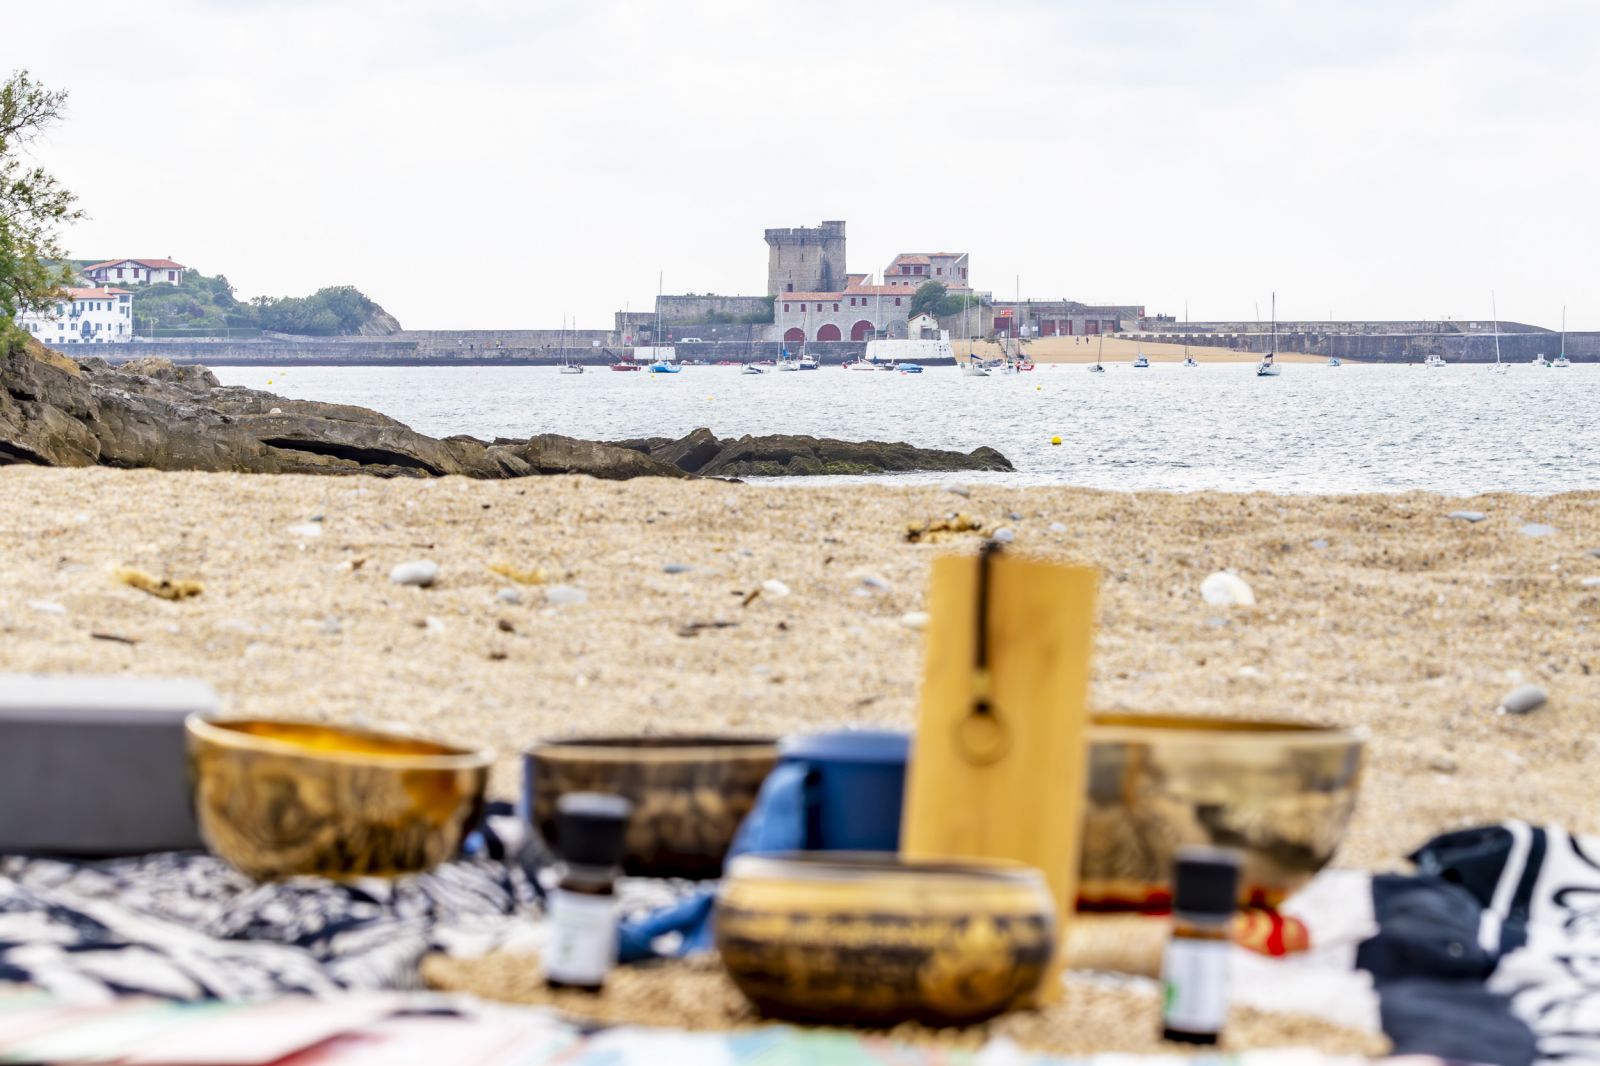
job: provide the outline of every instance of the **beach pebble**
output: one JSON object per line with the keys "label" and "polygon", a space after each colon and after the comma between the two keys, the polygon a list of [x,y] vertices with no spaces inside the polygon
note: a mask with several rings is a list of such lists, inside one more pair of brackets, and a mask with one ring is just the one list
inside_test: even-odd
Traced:
{"label": "beach pebble", "polygon": [[664,573],[671,574],[680,574],[693,571],[696,568],[690,564],[674,563],[666,563],[662,568]]}
{"label": "beach pebble", "polygon": [[1015,532],[1008,527],[1001,527],[995,530],[992,536],[992,540],[1001,544],[1008,544],[1014,542],[1015,538]]}
{"label": "beach pebble", "polygon": [[281,408],[274,407],[269,410],[268,415],[269,417],[282,415],[283,413]]}
{"label": "beach pebble", "polygon": [[288,526],[286,531],[291,535],[304,538],[313,538],[322,536],[322,526],[315,521]]}
{"label": "beach pebble", "polygon": [[1253,666],[1243,666],[1238,671],[1238,676],[1244,678],[1259,678],[1264,675],[1260,669]]}
{"label": "beach pebble", "polygon": [[1511,692],[1501,701],[1497,713],[1519,715],[1526,714],[1543,706],[1548,700],[1548,694],[1537,685],[1523,684]]}
{"label": "beach pebble", "polygon": [[1067,532],[1067,528],[1062,522],[1053,522],[1048,526],[1048,530],[1053,533],[1063,533]]}
{"label": "beach pebble", "polygon": [[1600,576],[1590,576],[1582,579],[1580,583],[1583,588],[1600,588]]}
{"label": "beach pebble", "polygon": [[859,575],[860,584],[868,589],[881,592],[886,592],[890,590],[891,586],[887,579],[876,573],[867,572]]}
{"label": "beach pebble", "polygon": [[1455,759],[1447,755],[1439,755],[1430,761],[1429,768],[1435,772],[1445,774],[1454,774],[1458,768],[1458,764]]}
{"label": "beach pebble", "polygon": [[919,630],[926,628],[930,618],[928,612],[920,611],[912,611],[901,615],[900,624],[910,629]]}
{"label": "beach pebble", "polygon": [[339,619],[330,616],[323,619],[320,624],[321,633],[331,635],[336,635],[342,632],[342,626]]}
{"label": "beach pebble", "polygon": [[1320,538],[1310,542],[1310,547],[1316,550],[1326,550],[1329,546],[1329,542],[1325,539]]}
{"label": "beach pebble", "polygon": [[51,601],[32,600],[27,602],[27,606],[36,611],[42,613],[61,616],[68,613],[66,608],[62,605]]}
{"label": "beach pebble", "polygon": [[564,605],[573,605],[586,603],[589,597],[586,590],[574,586],[562,585],[557,585],[547,588],[545,595],[545,600],[547,604],[559,606]]}
{"label": "beach pebble", "polygon": [[790,587],[783,582],[776,579],[768,579],[762,583],[761,589],[768,595],[778,598],[789,596],[791,592]]}
{"label": "beach pebble", "polygon": [[1592,557],[1600,558],[1600,548],[1593,548],[1588,550],[1587,554]]}
{"label": "beach pebble", "polygon": [[1552,526],[1540,523],[1528,523],[1519,528],[1519,532],[1523,535],[1531,537],[1542,537],[1551,535],[1556,533],[1556,529]]}
{"label": "beach pebble", "polygon": [[1219,571],[1211,574],[1202,581],[1200,591],[1205,602],[1215,606],[1252,606],[1257,603],[1252,589],[1246,582],[1235,574]]}
{"label": "beach pebble", "polygon": [[1014,511],[1008,513],[1008,518],[1012,521],[1021,521],[1024,517],[1022,513]]}
{"label": "beach pebble", "polygon": [[495,598],[498,602],[511,605],[517,605],[522,603],[522,597],[520,592],[516,588],[507,587],[499,590],[496,594]]}
{"label": "beach pebble", "polygon": [[395,584],[420,587],[428,587],[434,584],[438,577],[440,570],[438,564],[428,560],[417,560],[398,564],[390,571],[389,580]]}
{"label": "beach pebble", "polygon": [[445,631],[445,624],[440,618],[433,616],[426,616],[423,622],[423,627],[426,632],[432,634],[438,634]]}
{"label": "beach pebble", "polygon": [[949,483],[944,486],[944,491],[966,498],[971,497],[971,491],[969,487],[958,483]]}
{"label": "beach pebble", "polygon": [[1447,517],[1451,519],[1465,521],[1471,523],[1476,523],[1485,520],[1486,516],[1483,512],[1467,510],[1459,510],[1448,513]]}

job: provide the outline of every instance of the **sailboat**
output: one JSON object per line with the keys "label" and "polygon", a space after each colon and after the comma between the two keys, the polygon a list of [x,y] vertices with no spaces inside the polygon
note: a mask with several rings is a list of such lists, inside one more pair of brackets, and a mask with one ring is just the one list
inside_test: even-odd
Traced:
{"label": "sailboat", "polygon": [[1184,356],[1182,365],[1187,368],[1194,368],[1199,366],[1198,362],[1193,358],[1189,351],[1189,316],[1187,302],[1185,305],[1185,326],[1183,350]]}
{"label": "sailboat", "polygon": [[1561,347],[1557,358],[1550,364],[1554,368],[1566,368],[1570,366],[1570,362],[1565,354],[1565,322],[1566,308],[1564,305],[1562,315]]}
{"label": "sailboat", "polygon": [[1509,370],[1509,365],[1502,362],[1500,349],[1497,308],[1493,291],[1491,295],[1495,353],[1495,363],[1489,367],[1489,371],[1494,374],[1504,374]]}
{"label": "sailboat", "polygon": [[1258,364],[1255,371],[1256,377],[1280,376],[1281,369],[1276,362],[1276,330],[1275,307],[1275,291],[1272,295],[1271,341],[1269,349]]}
{"label": "sailboat", "polygon": [[1099,337],[1099,343],[1097,349],[1096,363],[1088,367],[1089,372],[1096,373],[1104,373],[1105,369],[1101,361],[1101,353],[1103,349],[1103,341],[1104,333],[1098,335]]}
{"label": "sailboat", "polygon": [[581,374],[585,372],[582,365],[571,362],[567,353],[566,320],[564,316],[563,323],[563,333],[561,339],[561,360],[559,374]]}
{"label": "sailboat", "polygon": [[1342,366],[1342,361],[1337,355],[1331,355],[1327,361],[1326,366],[1336,368]]}

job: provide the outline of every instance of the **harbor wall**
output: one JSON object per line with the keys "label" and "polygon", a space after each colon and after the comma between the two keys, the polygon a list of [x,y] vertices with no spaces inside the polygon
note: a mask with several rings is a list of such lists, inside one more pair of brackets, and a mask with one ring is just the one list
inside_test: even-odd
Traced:
{"label": "harbor wall", "polygon": [[[462,366],[529,365],[557,365],[564,360],[597,367],[629,358],[627,347],[480,347],[426,345],[397,341],[376,342],[351,340],[314,341],[148,341],[111,345],[67,345],[64,349],[68,355],[102,357],[113,363],[147,357],[164,357],[176,363],[221,366],[283,365],[382,366],[458,365]],[[677,359],[712,362],[779,358],[785,348],[781,342],[714,342],[676,346]],[[825,365],[840,364],[864,356],[865,342],[812,342],[804,350]]]}

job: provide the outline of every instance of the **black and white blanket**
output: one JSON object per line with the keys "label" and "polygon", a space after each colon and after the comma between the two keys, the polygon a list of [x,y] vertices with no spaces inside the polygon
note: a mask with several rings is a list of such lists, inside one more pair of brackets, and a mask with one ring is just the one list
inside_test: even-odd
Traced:
{"label": "black and white blanket", "polygon": [[177,1000],[258,998],[291,993],[325,993],[341,989],[405,989],[418,987],[418,963],[426,953],[476,954],[525,941],[536,932],[537,894],[520,868],[487,858],[451,862],[427,874],[393,880],[368,879],[345,883],[310,878],[258,885],[216,858],[201,853],[170,853],[77,864],[48,858],[0,857],[0,982],[23,982],[76,1001],[139,993]]}
{"label": "black and white blanket", "polygon": [[1378,933],[1360,946],[1355,962],[1374,976],[1384,1028],[1400,1051],[1503,1065],[1600,1063],[1600,838],[1515,821],[1438,836],[1412,855],[1418,875],[1373,877],[1371,899]]}

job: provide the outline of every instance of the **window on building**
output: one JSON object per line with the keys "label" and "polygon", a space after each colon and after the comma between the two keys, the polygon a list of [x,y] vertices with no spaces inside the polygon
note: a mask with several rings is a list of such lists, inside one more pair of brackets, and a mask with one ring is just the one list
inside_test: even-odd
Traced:
{"label": "window on building", "polygon": [[784,303],[783,308],[784,312],[786,313],[790,312],[790,303]]}
{"label": "window on building", "polygon": [[935,268],[935,275],[942,275],[943,271],[943,267]]}
{"label": "window on building", "polygon": [[124,276],[124,269],[119,267],[120,268],[116,268],[116,277],[121,280]]}
{"label": "window on building", "polygon": [[175,281],[176,272],[172,270],[168,270],[168,281]]}
{"label": "window on building", "polygon": [[899,296],[896,296],[894,299],[895,306],[900,306],[903,299]]}
{"label": "window on building", "polygon": [[793,283],[787,283],[785,287],[785,292],[793,292]]}
{"label": "window on building", "polygon": [[833,309],[836,313],[840,308],[840,303],[834,302]]}

